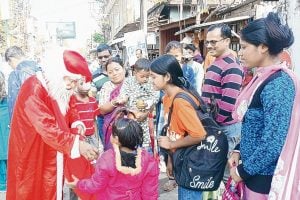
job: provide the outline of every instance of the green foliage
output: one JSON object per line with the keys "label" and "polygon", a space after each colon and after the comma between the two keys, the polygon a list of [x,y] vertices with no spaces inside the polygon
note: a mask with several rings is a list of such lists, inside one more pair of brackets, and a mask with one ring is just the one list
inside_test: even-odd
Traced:
{"label": "green foliage", "polygon": [[104,43],[105,41],[104,36],[102,34],[98,33],[94,33],[93,36],[93,42],[98,43]]}

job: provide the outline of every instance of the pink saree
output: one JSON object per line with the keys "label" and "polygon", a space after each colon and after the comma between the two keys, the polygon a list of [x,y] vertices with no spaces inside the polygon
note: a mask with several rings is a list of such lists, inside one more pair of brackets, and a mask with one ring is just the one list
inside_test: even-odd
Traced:
{"label": "pink saree", "polygon": [[248,85],[244,89],[237,100],[236,107],[235,111],[232,116],[237,121],[241,121],[243,118],[252,100],[254,94],[257,88],[271,75],[279,70],[282,70],[288,74],[292,79],[294,83],[295,89],[295,97],[292,112],[290,124],[286,140],[277,163],[277,164],[272,181],[271,189],[268,198],[271,200],[293,200],[300,199],[300,175],[299,171],[300,167],[300,136],[299,138],[300,130],[300,95],[299,80],[292,71],[288,69],[285,65],[274,65],[268,67],[258,68],[256,74]]}
{"label": "pink saree", "polygon": [[[117,118],[118,111],[122,108],[116,107],[111,112],[104,115],[103,131],[104,137],[105,142],[104,147],[105,150],[112,149],[112,145],[110,141],[110,137],[112,133],[112,125],[115,120],[116,116]],[[119,84],[110,94],[110,96],[109,101],[110,101],[119,96],[121,87],[122,87],[122,84]]]}

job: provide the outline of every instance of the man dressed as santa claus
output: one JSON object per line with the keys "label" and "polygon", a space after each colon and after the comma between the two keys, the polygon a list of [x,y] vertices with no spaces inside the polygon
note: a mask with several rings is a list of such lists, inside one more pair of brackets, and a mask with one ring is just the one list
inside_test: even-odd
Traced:
{"label": "man dressed as santa claus", "polygon": [[72,95],[75,87],[75,81],[82,76],[91,76],[88,66],[84,58],[76,52],[72,51],[65,51],[55,56],[48,54],[48,61],[43,64],[43,71],[39,72],[25,81],[20,90],[15,106],[11,124],[8,155],[8,169],[7,194],[6,198],[10,200],[58,200],[62,199],[63,170],[63,154],[75,159],[81,155],[90,160],[96,159],[98,155],[97,149],[79,138],[79,135],[70,134],[69,121],[73,122],[71,127],[77,127],[79,131],[83,131],[83,123],[76,121],[72,118],[72,114],[68,113],[70,96]]}

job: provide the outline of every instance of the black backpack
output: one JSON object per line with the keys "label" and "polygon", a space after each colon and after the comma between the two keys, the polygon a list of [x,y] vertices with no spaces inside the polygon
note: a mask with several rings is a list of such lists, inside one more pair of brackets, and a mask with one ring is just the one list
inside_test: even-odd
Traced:
{"label": "black backpack", "polygon": [[[195,109],[198,117],[202,124],[207,134],[205,139],[198,144],[187,147],[177,149],[172,155],[173,163],[173,170],[176,182],[179,186],[193,190],[204,191],[214,191],[218,188],[223,178],[225,167],[227,162],[228,144],[227,138],[223,129],[218,125],[207,111],[206,105],[202,99],[199,99],[200,103],[199,107],[188,94],[182,92],[175,95],[173,102],[177,98],[181,98],[189,102]],[[167,127],[169,126],[171,119],[173,107],[173,103],[172,103],[169,114]]]}

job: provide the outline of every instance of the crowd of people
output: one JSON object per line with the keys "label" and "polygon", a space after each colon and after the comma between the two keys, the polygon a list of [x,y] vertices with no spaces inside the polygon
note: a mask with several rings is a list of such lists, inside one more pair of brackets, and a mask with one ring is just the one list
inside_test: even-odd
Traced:
{"label": "crowd of people", "polygon": [[[199,105],[204,101],[207,106],[216,106],[217,111],[213,117],[217,124],[223,129],[228,141],[228,164],[225,169],[223,180],[225,184],[229,178],[237,183],[241,182],[245,185],[243,199],[249,200],[286,199],[300,199],[298,164],[299,133],[300,127],[298,114],[300,93],[298,77],[281,62],[279,54],[293,44],[294,38],[292,31],[288,26],[281,23],[277,14],[269,13],[267,17],[255,20],[242,29],[240,35],[241,50],[237,53],[230,49],[232,32],[228,24],[217,24],[209,26],[204,44],[207,49],[207,55],[202,58],[194,44],[172,41],[167,44],[164,54],[151,61],[144,57],[141,49],[137,49],[136,54],[137,59],[129,72],[119,56],[113,56],[111,46],[101,43],[97,48],[96,55],[100,65],[92,72],[85,58],[74,50],[48,49],[44,60],[40,63],[28,60],[20,47],[12,46],[5,51],[5,61],[14,69],[7,78],[0,71],[0,169],[1,175],[0,190],[7,191],[6,198],[10,200],[28,199],[63,199],[63,187],[68,189],[68,198],[88,200],[93,199],[159,199],[159,172],[166,172],[168,179],[167,184],[160,186],[166,191],[171,191],[178,187],[178,200],[199,199],[207,199],[211,192],[189,189],[177,184],[174,175],[174,167],[171,154],[177,149],[197,144],[206,139],[207,133],[193,106],[184,99],[174,98],[179,93],[185,93]],[[169,124],[166,135],[162,135],[165,124]],[[245,75],[248,71],[256,71],[252,76]],[[168,119],[172,104],[172,119]]]}

